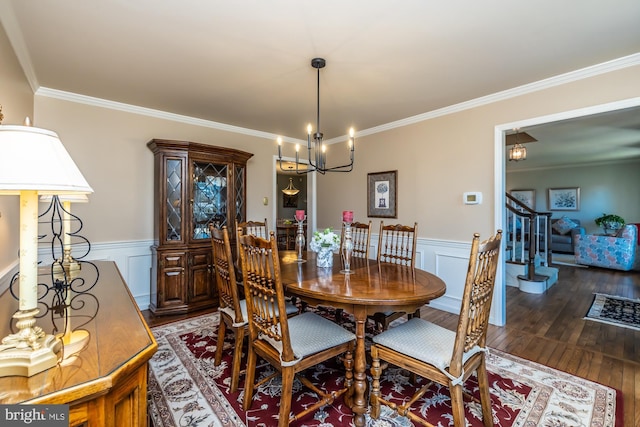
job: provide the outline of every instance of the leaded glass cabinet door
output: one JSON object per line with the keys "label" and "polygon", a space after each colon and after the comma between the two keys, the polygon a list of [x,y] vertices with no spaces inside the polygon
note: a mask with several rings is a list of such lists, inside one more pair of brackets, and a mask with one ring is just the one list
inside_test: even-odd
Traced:
{"label": "leaded glass cabinet door", "polygon": [[246,191],[245,186],[245,166],[236,164],[234,167],[235,171],[234,178],[234,183],[235,217],[237,223],[246,222],[245,215],[245,195]]}
{"label": "leaded glass cabinet door", "polygon": [[166,185],[165,191],[166,195],[165,207],[166,211],[165,219],[166,241],[181,241],[183,238],[183,217],[182,208],[183,188],[184,184],[183,180],[184,158],[167,158],[165,163]]}
{"label": "leaded glass cabinet door", "polygon": [[229,168],[228,164],[218,164],[209,162],[197,161],[193,161],[191,166],[192,178],[191,221],[192,225],[191,236],[192,240],[210,239],[209,227],[212,223],[217,229],[225,226],[229,226],[228,215],[228,174]]}

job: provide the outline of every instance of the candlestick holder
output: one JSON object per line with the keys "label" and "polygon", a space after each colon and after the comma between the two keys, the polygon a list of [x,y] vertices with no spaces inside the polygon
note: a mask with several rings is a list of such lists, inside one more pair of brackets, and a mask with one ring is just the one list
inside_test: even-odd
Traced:
{"label": "candlestick holder", "polygon": [[307,261],[303,257],[303,253],[305,249],[306,240],[304,234],[304,217],[301,221],[296,218],[297,224],[297,232],[295,240],[295,248],[297,257],[295,262],[302,263]]}
{"label": "candlestick holder", "polygon": [[350,264],[353,248],[353,243],[351,229],[351,222],[344,222],[344,232],[342,250],[342,257],[344,269],[339,273],[348,274],[353,272],[350,268]]}

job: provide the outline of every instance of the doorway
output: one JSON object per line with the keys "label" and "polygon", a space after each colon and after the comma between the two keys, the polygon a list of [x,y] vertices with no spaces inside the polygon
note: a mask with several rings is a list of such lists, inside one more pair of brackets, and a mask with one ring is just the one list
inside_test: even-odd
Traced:
{"label": "doorway", "polygon": [[[528,127],[558,122],[566,120],[612,112],[640,106],[640,97],[620,101],[544,116],[499,125],[494,128],[494,192],[495,196],[494,221],[496,229],[504,229],[505,223],[505,204],[507,151],[505,147],[506,134],[516,128],[525,131]],[[505,279],[506,259],[502,255],[500,268],[498,272],[493,307],[497,326],[503,326],[506,322],[506,283]]]}
{"label": "doorway", "polygon": [[[272,211],[273,223],[269,229],[276,230],[277,226],[279,220],[289,220],[293,221],[296,210],[305,210],[306,214],[307,235],[306,238],[309,242],[309,232],[316,229],[316,173],[300,174],[296,173],[295,159],[283,157],[281,170],[279,158],[274,155],[273,168],[273,187],[272,200],[274,201]],[[296,194],[288,197],[281,191],[289,186],[290,178],[293,187],[300,191]],[[306,169],[307,163],[298,163],[298,170]]]}

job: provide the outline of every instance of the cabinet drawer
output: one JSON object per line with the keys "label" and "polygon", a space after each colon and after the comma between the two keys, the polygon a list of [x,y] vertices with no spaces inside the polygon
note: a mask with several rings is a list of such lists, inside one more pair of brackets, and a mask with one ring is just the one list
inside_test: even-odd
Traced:
{"label": "cabinet drawer", "polygon": [[163,267],[166,269],[180,268],[184,266],[183,265],[184,254],[180,254],[178,255],[167,255],[163,257]]}

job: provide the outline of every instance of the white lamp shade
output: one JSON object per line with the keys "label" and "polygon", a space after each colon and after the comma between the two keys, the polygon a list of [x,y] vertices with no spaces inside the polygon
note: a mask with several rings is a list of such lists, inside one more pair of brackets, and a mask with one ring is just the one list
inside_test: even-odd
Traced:
{"label": "white lamp shade", "polygon": [[93,191],[66,150],[55,132],[28,126],[0,125],[0,194],[7,195],[17,195],[22,190],[34,190],[41,194],[93,193]]}

